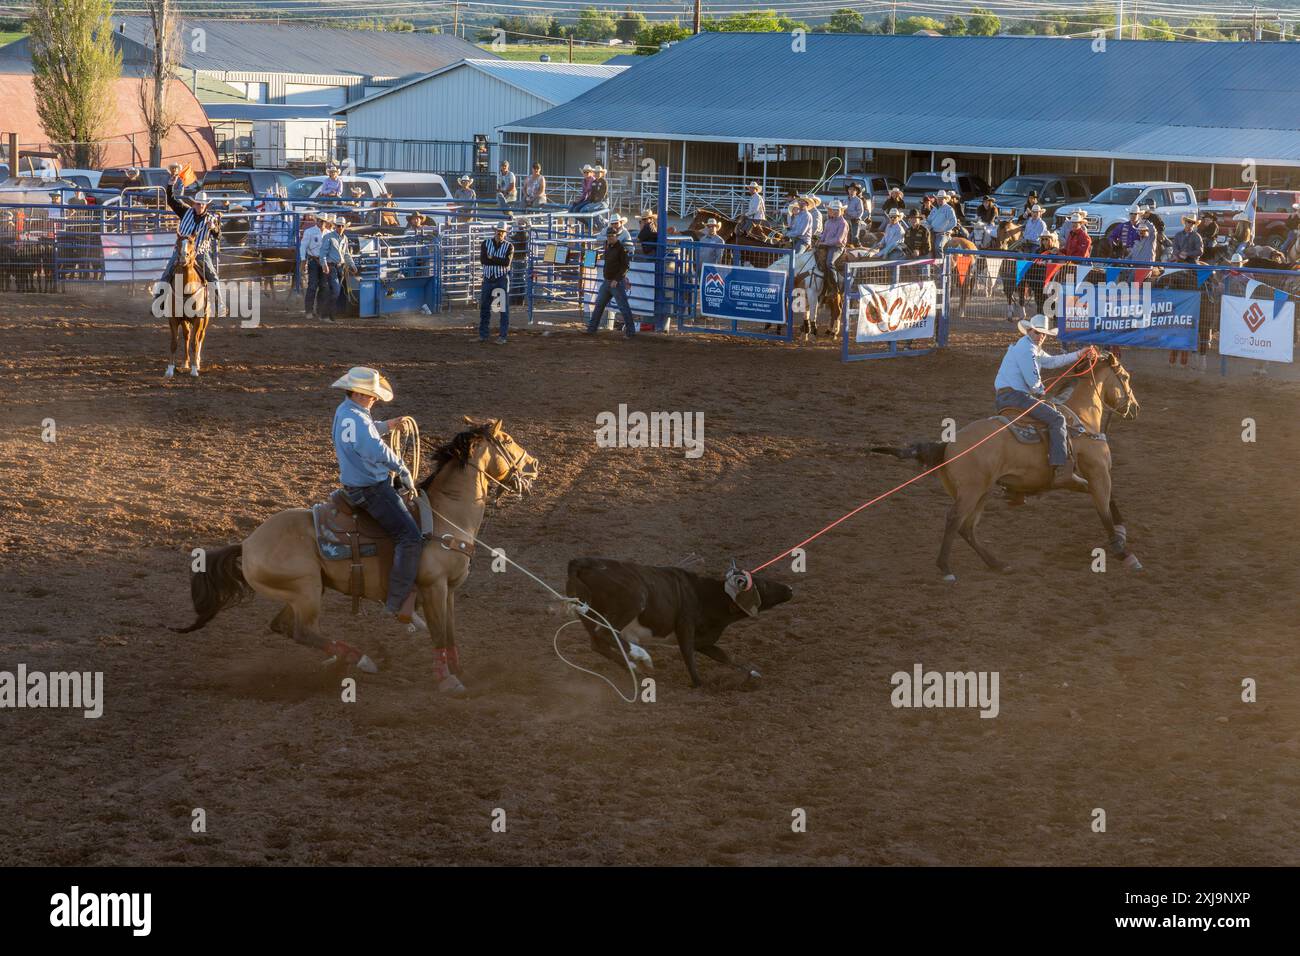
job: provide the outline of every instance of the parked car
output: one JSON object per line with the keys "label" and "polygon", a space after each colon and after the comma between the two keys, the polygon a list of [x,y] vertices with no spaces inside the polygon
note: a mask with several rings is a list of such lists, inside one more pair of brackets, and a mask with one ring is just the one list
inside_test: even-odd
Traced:
{"label": "parked car", "polygon": [[[388,191],[392,193],[394,206],[398,208],[426,208],[437,202],[440,206],[443,199],[450,199],[450,194],[445,192],[445,183],[442,184],[443,196],[440,200],[433,195],[438,184],[429,182],[405,183],[395,181],[389,185],[378,178],[364,174],[353,176],[342,176],[344,199],[350,198],[352,188],[359,186],[364,191],[361,199],[368,204]],[[318,198],[321,187],[328,177],[322,176],[312,176],[296,180],[289,189],[289,202],[300,204]],[[414,176],[426,176],[431,174],[403,174]]]}
{"label": "parked car", "polygon": [[[321,187],[328,177],[324,176],[311,176],[297,179],[289,186],[288,195],[291,204],[304,202],[318,198]],[[354,186],[363,189],[363,199],[370,200],[383,194],[384,190],[383,184],[377,179],[358,176],[341,176],[344,198],[349,197]]]}
{"label": "parked car", "polygon": [[864,199],[870,197],[873,209],[872,220],[877,223],[883,221],[882,205],[888,197],[890,188],[902,188],[902,183],[894,178],[875,173],[859,173],[833,176],[816,195],[822,200],[823,205],[835,198],[845,202],[847,195],[847,187],[850,182],[856,182],[861,186]]}
{"label": "parked car", "polygon": [[267,196],[281,185],[287,190],[294,182],[292,174],[278,170],[233,168],[208,170],[201,179],[198,188],[211,196],[214,202],[246,201]]}
{"label": "parked car", "polygon": [[356,174],[359,178],[377,179],[394,199],[451,199],[451,192],[444,178],[439,174],[399,171],[369,171]]}
{"label": "parked car", "polygon": [[1258,195],[1255,232],[1258,241],[1280,249],[1284,243],[1288,232],[1286,221],[1294,211],[1292,205],[1300,201],[1300,191],[1295,190],[1261,189]]}
{"label": "parked car", "polygon": [[985,180],[978,175],[967,173],[946,173],[930,171],[923,172],[917,171],[909,176],[904,187],[904,199],[909,207],[919,206],[924,196],[934,193],[941,189],[957,191],[963,204],[970,199],[980,199],[992,191]]}
{"label": "parked car", "polygon": [[1191,186],[1185,183],[1158,181],[1143,181],[1113,184],[1086,203],[1064,204],[1058,208],[1056,220],[1058,228],[1064,225],[1065,220],[1077,210],[1083,210],[1087,217],[1087,231],[1094,236],[1103,235],[1118,223],[1126,221],[1131,210],[1150,205],[1165,223],[1167,235],[1172,235],[1181,229],[1181,215],[1199,212],[1196,196]]}
{"label": "parked car", "polygon": [[[1027,198],[1031,192],[1035,193],[1044,211],[1044,218],[1050,223],[1055,221],[1055,214],[1060,207],[1068,203],[1072,209],[1089,200],[1094,192],[1086,176],[1076,174],[1035,173],[1017,175],[1007,178],[991,193],[998,208],[998,219],[1011,219],[1023,211]],[[963,213],[968,218],[974,218],[983,198],[982,195],[963,202]]]}

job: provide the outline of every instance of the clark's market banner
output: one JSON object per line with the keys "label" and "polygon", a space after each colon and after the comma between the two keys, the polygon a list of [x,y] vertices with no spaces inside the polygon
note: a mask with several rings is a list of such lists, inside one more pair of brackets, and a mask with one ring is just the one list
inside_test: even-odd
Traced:
{"label": "clark's market banner", "polygon": [[1060,337],[1063,343],[1088,343],[1106,346],[1119,346],[1195,352],[1197,348],[1201,298],[1200,290],[1163,289],[1144,284],[1137,287],[1141,291],[1131,295],[1121,294],[1127,289],[1136,288],[1129,284],[1117,286],[1108,283],[1104,286],[1087,286],[1081,290],[1068,286],[1064,289]]}
{"label": "clark's market banner", "polygon": [[702,267],[700,274],[700,311],[703,316],[720,319],[770,323],[781,325],[785,323],[785,305],[787,272],[784,268],[771,270],[718,264],[709,264]]}
{"label": "clark's market banner", "polygon": [[1252,299],[1249,289],[1245,295],[1225,295],[1221,298],[1219,354],[1277,362],[1292,363],[1295,326],[1295,306],[1286,293],[1280,292],[1268,299]]}
{"label": "clark's market banner", "polygon": [[935,335],[936,301],[936,285],[932,280],[889,285],[860,284],[856,334],[856,342],[863,343],[929,338]]}

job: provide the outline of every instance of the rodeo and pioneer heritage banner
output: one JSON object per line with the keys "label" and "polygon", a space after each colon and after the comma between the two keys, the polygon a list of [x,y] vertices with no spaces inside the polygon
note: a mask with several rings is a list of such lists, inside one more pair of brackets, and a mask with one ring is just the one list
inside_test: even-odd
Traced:
{"label": "rodeo and pioneer heritage banner", "polygon": [[1285,293],[1276,294],[1270,299],[1251,299],[1252,288],[1243,295],[1224,295],[1221,301],[1219,350],[1221,354],[1268,361],[1289,363],[1293,361],[1295,322],[1295,305]]}
{"label": "rodeo and pioneer heritage banner", "polygon": [[860,284],[856,341],[862,343],[928,338],[935,335],[936,302],[937,298],[936,285],[932,280],[888,285]]}
{"label": "rodeo and pioneer heritage banner", "polygon": [[703,265],[700,271],[700,315],[713,318],[779,324],[785,324],[785,301],[787,272],[783,269],[766,269],[716,264]]}
{"label": "rodeo and pioneer heritage banner", "polygon": [[1202,294],[1197,289],[1160,289],[1144,283],[1106,283],[1075,286],[1067,285],[1063,291],[1059,326],[1062,343],[1077,343],[1184,351],[1196,351]]}

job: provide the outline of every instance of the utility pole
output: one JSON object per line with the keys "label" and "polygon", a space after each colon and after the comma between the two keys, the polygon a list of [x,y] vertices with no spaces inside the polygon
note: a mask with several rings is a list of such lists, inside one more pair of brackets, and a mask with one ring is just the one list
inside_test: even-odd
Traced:
{"label": "utility pole", "polygon": [[1251,38],[1252,42],[1258,41],[1260,38],[1260,33],[1258,25],[1258,9],[1257,7],[1253,9],[1252,20],[1252,25]]}
{"label": "utility pole", "polygon": [[702,0],[695,0],[694,4],[693,33],[698,35],[701,30],[702,6]]}
{"label": "utility pole", "polygon": [[1124,7],[1123,0],[1117,0],[1117,12],[1116,39],[1123,39],[1123,25]]}
{"label": "utility pole", "polygon": [[458,37],[459,33],[459,0],[455,0],[454,6],[453,35]]}
{"label": "utility pole", "polygon": [[573,36],[571,33],[568,38],[568,61],[571,65],[573,62],[573,49],[574,41]]}
{"label": "utility pole", "polygon": [[891,20],[891,35],[896,35],[897,6],[897,0],[894,0],[892,5]]}

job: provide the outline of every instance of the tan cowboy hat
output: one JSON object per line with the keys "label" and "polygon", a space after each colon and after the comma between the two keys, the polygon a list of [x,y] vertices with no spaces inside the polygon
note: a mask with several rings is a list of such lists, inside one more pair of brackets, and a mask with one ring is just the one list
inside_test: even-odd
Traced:
{"label": "tan cowboy hat", "polygon": [[1058,330],[1050,326],[1050,320],[1044,315],[1040,313],[1035,315],[1028,319],[1022,319],[1017,322],[1017,328],[1023,334],[1033,331],[1050,336],[1058,336]]}
{"label": "tan cowboy hat", "polygon": [[896,186],[891,188],[889,191],[891,193],[902,193],[903,191],[902,187]]}
{"label": "tan cowboy hat", "polygon": [[333,216],[327,213],[320,213],[316,215],[317,222],[328,225],[332,225],[333,221]]}
{"label": "tan cowboy hat", "polygon": [[592,167],[592,171],[601,173],[606,172],[605,168],[598,164]]}
{"label": "tan cowboy hat", "polygon": [[759,193],[763,191],[761,186],[756,182],[750,182],[746,188]]}
{"label": "tan cowboy hat", "polygon": [[903,211],[896,207],[890,209],[886,215],[891,219],[899,219],[903,218]]}
{"label": "tan cowboy hat", "polygon": [[1043,211],[1041,205],[1035,204],[1030,207],[1030,213],[1040,213]]}
{"label": "tan cowboy hat", "polygon": [[361,366],[351,368],[346,375],[342,376],[331,385],[332,388],[337,388],[372,396],[383,402],[391,402],[394,395],[392,387],[388,380],[375,369],[368,367]]}
{"label": "tan cowboy hat", "polygon": [[638,217],[639,220],[657,219],[657,213],[651,210],[644,210]]}
{"label": "tan cowboy hat", "polygon": [[1086,223],[1088,218],[1086,212],[1083,210],[1076,210],[1071,216],[1069,221],[1075,223]]}
{"label": "tan cowboy hat", "polygon": [[718,220],[712,218],[708,218],[704,223],[706,227],[710,226],[714,227],[718,227],[720,224]]}

